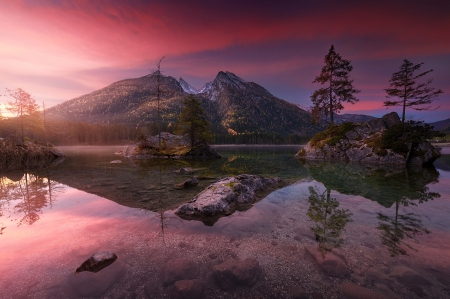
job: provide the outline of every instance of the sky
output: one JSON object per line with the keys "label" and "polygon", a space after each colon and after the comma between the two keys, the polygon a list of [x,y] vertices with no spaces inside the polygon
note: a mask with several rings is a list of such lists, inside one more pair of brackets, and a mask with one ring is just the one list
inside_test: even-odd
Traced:
{"label": "sky", "polygon": [[354,87],[362,91],[356,95],[360,100],[356,105],[346,104],[342,113],[368,114],[379,117],[386,113],[401,110],[383,107],[390,78],[398,70],[404,59],[423,64],[421,70],[434,69],[426,78],[434,79],[432,86],[445,91],[434,104],[435,110],[420,112],[407,109],[407,119],[423,120],[429,122],[450,118],[450,0],[387,0],[369,1],[329,0],[277,1],[255,0],[225,1],[205,0],[178,1],[162,0],[147,1],[131,0],[126,1],[116,0],[1,0],[0,5],[0,95],[1,111],[5,114],[4,104],[8,101],[4,88],[21,88],[32,94],[39,104],[48,107],[97,90],[119,80],[144,76],[156,68],[157,61],[164,56],[161,66],[163,74],[182,78],[196,88],[201,88],[205,83],[213,80],[219,71],[229,71],[248,81],[260,84],[275,96],[307,108],[311,106],[310,94],[321,85],[312,82],[320,72],[331,44],[344,59],[350,60],[353,67],[350,77],[354,80]]}

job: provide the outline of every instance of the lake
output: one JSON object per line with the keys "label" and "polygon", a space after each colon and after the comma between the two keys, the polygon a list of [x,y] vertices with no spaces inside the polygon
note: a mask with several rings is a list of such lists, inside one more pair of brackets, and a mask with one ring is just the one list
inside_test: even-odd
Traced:
{"label": "lake", "polygon": [[[177,259],[189,260],[193,266],[194,278],[199,279],[203,288],[203,298],[338,298],[367,297],[376,294],[383,298],[450,298],[450,148],[443,148],[444,155],[430,168],[403,169],[347,163],[300,163],[293,157],[301,146],[217,146],[221,159],[200,161],[159,159],[133,161],[113,154],[125,147],[61,147],[67,158],[59,164],[44,170],[0,175],[0,298],[170,298],[175,296],[173,283],[165,283],[168,264]],[[282,178],[284,185],[266,195],[253,206],[218,219],[215,223],[183,220],[172,211],[182,203],[188,201],[210,184],[221,178],[244,173]],[[214,274],[215,267],[230,259],[242,261],[248,258],[255,258],[261,267],[254,286],[236,284],[225,290]],[[94,253],[101,251],[114,252],[118,257],[115,262],[96,273],[86,271],[75,275],[75,270]],[[193,176],[199,179],[198,187],[179,190],[174,187]],[[180,174],[180,168],[188,168],[190,174]]]}

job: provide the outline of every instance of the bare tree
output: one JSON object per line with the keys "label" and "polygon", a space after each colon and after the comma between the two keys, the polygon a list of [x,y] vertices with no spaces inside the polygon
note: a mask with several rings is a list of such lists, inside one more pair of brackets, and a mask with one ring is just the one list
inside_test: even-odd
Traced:
{"label": "bare tree", "polygon": [[14,90],[6,89],[6,91],[10,97],[15,100],[8,102],[9,107],[7,107],[7,110],[16,115],[20,119],[21,129],[21,133],[22,143],[24,140],[24,118],[31,115],[35,114],[38,110],[38,106],[35,101],[29,93],[20,88]]}
{"label": "bare tree", "polygon": [[157,114],[158,134],[158,147],[161,148],[161,125],[160,106],[161,86],[161,75],[162,77],[161,70],[161,63],[165,56],[163,56],[157,63],[157,70],[154,71],[153,75],[156,75],[157,81]]}

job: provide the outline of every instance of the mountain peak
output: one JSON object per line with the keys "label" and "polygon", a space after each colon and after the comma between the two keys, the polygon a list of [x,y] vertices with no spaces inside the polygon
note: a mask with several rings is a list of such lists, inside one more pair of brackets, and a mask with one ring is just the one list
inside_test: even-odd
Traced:
{"label": "mountain peak", "polygon": [[184,80],[180,77],[179,80],[179,82],[183,90],[187,93],[192,94],[196,94],[200,92],[195,88],[190,85]]}
{"label": "mountain peak", "polygon": [[209,91],[209,89],[210,91],[213,83],[212,81],[209,82],[208,82],[197,92],[200,93],[205,93]]}

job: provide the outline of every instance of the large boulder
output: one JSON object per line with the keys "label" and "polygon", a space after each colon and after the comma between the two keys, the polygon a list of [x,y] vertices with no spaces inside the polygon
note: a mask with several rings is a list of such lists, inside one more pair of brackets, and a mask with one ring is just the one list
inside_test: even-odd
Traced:
{"label": "large boulder", "polygon": [[[383,116],[382,118],[374,119],[362,124],[347,123],[337,126],[332,126],[325,131],[316,135],[307,145],[296,154],[296,158],[305,160],[338,161],[343,161],[378,164],[415,165],[423,165],[433,163],[440,155],[440,149],[431,145],[431,143],[425,140],[419,144],[407,143],[399,145],[390,144],[381,146],[382,140],[391,140],[385,138],[397,130],[399,126],[393,127],[402,123],[396,113],[392,112]],[[396,142],[395,137],[391,143]]]}
{"label": "large boulder", "polygon": [[189,202],[183,204],[176,209],[175,213],[181,217],[189,219],[204,219],[210,217],[218,217],[231,214],[240,206],[250,205],[256,202],[258,199],[255,192],[265,189],[267,186],[276,184],[282,181],[278,178],[264,178],[260,176],[245,174],[234,177],[227,177],[212,184],[196,196]]}

